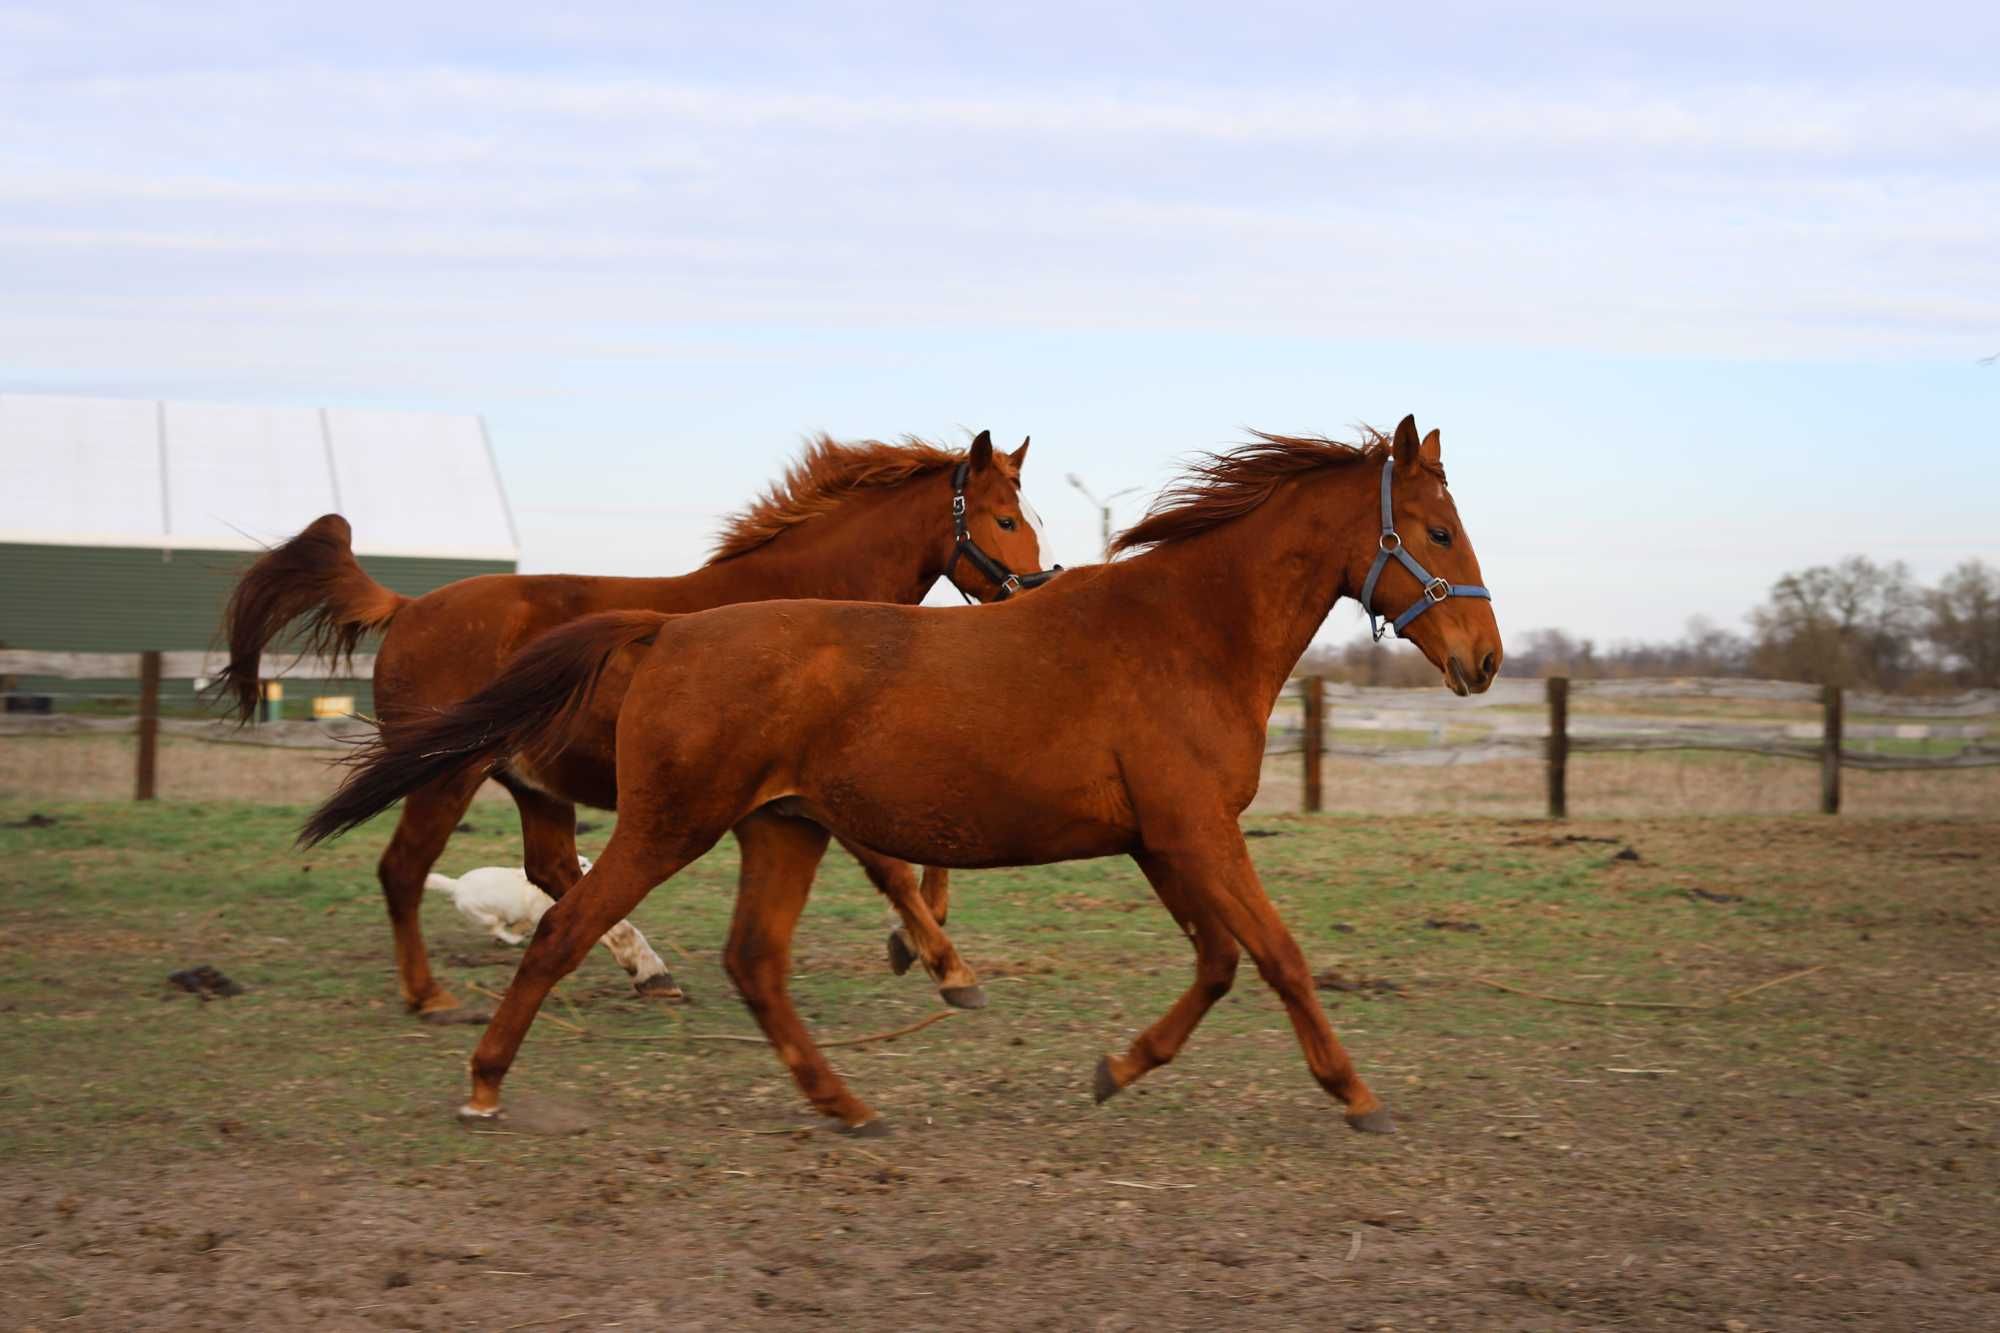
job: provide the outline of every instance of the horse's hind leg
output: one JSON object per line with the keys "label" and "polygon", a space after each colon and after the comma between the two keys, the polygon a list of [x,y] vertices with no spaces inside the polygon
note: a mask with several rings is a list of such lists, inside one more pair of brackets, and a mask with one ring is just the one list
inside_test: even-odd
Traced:
{"label": "horse's hind leg", "polygon": [[933,873],[943,879],[949,872],[926,870],[921,888],[911,865],[841,838],[841,845],[858,861],[873,884],[888,900],[903,923],[889,935],[888,950],[891,967],[900,976],[919,960],[938,986],[940,997],[957,1008],[982,1009],[987,1001],[974,972],[963,960],[930,906],[933,892],[941,903],[947,896],[947,889],[932,882]]}
{"label": "horse's hind leg", "polygon": [[499,1115],[499,1089],[532,1022],[551,987],[571,972],[612,926],[630,912],[651,889],[708,850],[716,836],[688,838],[666,847],[647,834],[630,832],[621,823],[600,861],[544,914],[515,976],[471,1058],[472,1096],[460,1113],[466,1120],[489,1120]]}
{"label": "horse's hind leg", "polygon": [[1139,863],[1160,898],[1192,942],[1196,953],[1194,982],[1163,1017],[1137,1036],[1125,1055],[1104,1058],[1098,1066],[1094,1089],[1097,1102],[1105,1101],[1149,1071],[1173,1060],[1211,1007],[1230,991],[1241,955],[1236,941],[1202,902],[1198,892],[1179,881],[1173,864],[1148,856],[1140,856]]}
{"label": "horse's hind leg", "polygon": [[521,824],[523,844],[523,870],[529,881],[558,902],[582,876],[575,845],[575,805],[537,789],[511,771],[500,769],[491,774],[496,782],[508,791],[516,805]]}
{"label": "horse's hind leg", "polygon": [[947,924],[950,898],[950,872],[948,868],[936,866],[924,867],[921,883],[922,895],[934,921],[941,929]]}
{"label": "horse's hind leg", "polygon": [[[633,980],[635,988],[641,994],[663,994],[659,987],[672,984],[672,977],[664,962],[636,926],[628,920],[622,920],[612,926],[603,937],[602,942],[618,964]],[[684,1000],[686,996],[674,985],[672,998]]]}
{"label": "horse's hind leg", "polygon": [[[531,883],[559,902],[582,876],[575,843],[575,805],[542,791],[511,772],[499,770],[493,776],[512,795],[520,815],[523,839],[523,869]],[[679,1002],[688,998],[663,962],[639,939],[637,948],[621,947],[627,940],[614,941],[607,934],[606,945],[632,978],[635,990],[644,995]],[[626,926],[625,936],[638,935],[636,928]]]}
{"label": "horse's hind leg", "polygon": [[1265,894],[1234,819],[1149,833],[1149,855],[1252,955],[1264,979],[1280,996],[1312,1072],[1324,1090],[1345,1104],[1348,1123],[1357,1130],[1390,1132],[1391,1117],[1357,1072],[1318,1003],[1304,956]]}
{"label": "horse's hind leg", "polygon": [[476,772],[460,774],[408,796],[393,835],[378,863],[378,876],[393,931],[399,991],[409,1010],[425,1017],[448,1015],[460,1005],[432,976],[419,918],[425,879],[461,820],[483,778]]}
{"label": "horse's hind leg", "polygon": [[790,969],[790,941],[829,838],[818,824],[765,811],[748,816],[735,827],[742,854],[739,891],[724,963],[758,1023],[806,1097],[821,1113],[838,1119],[848,1130],[865,1133],[880,1125],[871,1109],[850,1093],[815,1044],[789,998],[786,984]]}

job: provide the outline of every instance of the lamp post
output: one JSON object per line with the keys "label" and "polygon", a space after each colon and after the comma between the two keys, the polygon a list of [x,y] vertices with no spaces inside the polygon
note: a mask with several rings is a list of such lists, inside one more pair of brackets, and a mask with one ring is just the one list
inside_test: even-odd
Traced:
{"label": "lamp post", "polygon": [[1104,559],[1109,562],[1111,556],[1112,532],[1112,501],[1143,489],[1136,486],[1127,488],[1100,499],[1086,485],[1078,474],[1070,473],[1067,477],[1069,484],[1081,493],[1099,510],[1101,527],[1101,542]]}

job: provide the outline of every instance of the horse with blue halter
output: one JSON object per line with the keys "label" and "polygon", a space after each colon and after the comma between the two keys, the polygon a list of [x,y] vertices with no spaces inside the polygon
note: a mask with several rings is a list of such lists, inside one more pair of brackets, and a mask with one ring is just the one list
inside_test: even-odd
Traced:
{"label": "horse with blue halter", "polygon": [[[1202,462],[1117,544],[1130,558],[1065,572],[1039,591],[974,613],[819,602],[765,602],[685,616],[622,612],[580,619],[535,641],[489,686],[454,709],[382,736],[363,765],[303,829],[307,844],[351,828],[444,765],[513,765],[615,715],[621,820],[595,867],[546,917],[473,1057],[469,1119],[498,1116],[502,1081],[541,1002],[610,925],[732,829],[741,846],[741,878],[724,964],[809,1102],[850,1131],[878,1129],[876,1112],[846,1087],[815,1045],[787,994],[791,938],[831,835],[928,865],[1017,866],[1120,854],[1132,856],[1195,949],[1195,982],[1166,1013],[1096,1071],[1100,1101],[1174,1057],[1208,1009],[1229,990],[1243,949],[1282,999],[1313,1075],[1359,1130],[1388,1131],[1390,1115],[1356,1070],[1318,1004],[1304,957],[1260,885],[1237,820],[1259,786],[1268,716],[1292,669],[1337,599],[1364,594],[1370,614],[1409,603],[1392,621],[1461,695],[1488,688],[1503,654],[1491,602],[1445,481],[1437,432],[1421,439],[1407,417],[1390,440],[1373,434],[1358,445],[1273,434]],[[596,682],[613,669],[622,685],[608,701]],[[1422,542],[1424,561],[1382,559]]]}

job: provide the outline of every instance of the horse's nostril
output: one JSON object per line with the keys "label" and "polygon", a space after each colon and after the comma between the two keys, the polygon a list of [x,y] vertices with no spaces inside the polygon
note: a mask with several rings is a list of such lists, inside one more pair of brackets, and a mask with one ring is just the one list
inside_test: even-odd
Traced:
{"label": "horse's nostril", "polygon": [[1490,678],[1496,673],[1497,665],[1493,652],[1489,652],[1481,658],[1480,667],[1482,678]]}

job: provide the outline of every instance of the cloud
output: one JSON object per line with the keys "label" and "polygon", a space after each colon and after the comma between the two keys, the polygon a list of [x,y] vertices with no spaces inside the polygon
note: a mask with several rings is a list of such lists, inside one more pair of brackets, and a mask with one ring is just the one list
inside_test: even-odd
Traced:
{"label": "cloud", "polygon": [[[709,526],[696,514],[564,512],[611,498],[721,512],[757,489],[810,426],[860,434],[1016,421],[1108,488],[1161,478],[1163,458],[1253,422],[1307,429],[1417,408],[1446,422],[1508,617],[1593,631],[1671,632],[1690,608],[1752,599],[1773,565],[1971,540],[1993,468],[1970,423],[1991,407],[1994,374],[1969,364],[2000,346],[2000,100],[1991,96],[1992,12],[1847,3],[1746,8],[1710,0],[1496,7],[1442,0],[1421,12],[1269,0],[957,7],[777,0],[750,8],[580,0],[518,17],[464,0],[409,7],[0,3],[0,374],[11,387],[233,400],[378,402],[491,412],[541,565],[658,570],[698,558]],[[1914,422],[1945,451],[1953,504],[1870,467]],[[1575,529],[1633,558],[1578,568]],[[1695,546],[1740,552],[1724,573],[1676,565]],[[1560,503],[1565,556],[1531,549]],[[1095,545],[1077,500],[1067,556]],[[1055,485],[1036,496],[1060,525],[1071,497]],[[1732,504],[1777,495],[1785,521]],[[1599,433],[1572,441],[1551,423],[1575,419]]]}
{"label": "cloud", "polygon": [[46,64],[0,89],[0,271],[19,301],[60,301],[44,315],[94,311],[106,344],[147,348],[173,336],[172,306],[254,327],[287,305],[301,319],[367,295],[383,325],[487,322],[496,306],[547,328],[571,321],[950,323],[967,317],[1016,326],[1369,331],[1375,337],[1525,342],[1673,355],[1961,357],[1999,316],[2000,259],[1984,221],[2000,212],[2000,100],[1951,79],[1829,79],[1795,67],[1746,76],[1449,77],[1151,83],[1135,68],[1104,79],[1014,77],[772,80],[456,60],[343,58],[337,47],[302,62],[303,39],[275,58]]}
{"label": "cloud", "polygon": [[543,120],[622,127],[793,128],[822,133],[861,130],[994,133],[1013,136],[1151,138],[1381,152],[1416,148],[1458,154],[1600,150],[1828,159],[1889,153],[1945,159],[1958,150],[2000,144],[2000,105],[1982,85],[1843,82],[1836,90],[1805,81],[1698,82],[1660,89],[1621,79],[1551,89],[1518,83],[1464,80],[1424,94],[1354,85],[1341,90],[1177,86],[1115,95],[1076,87],[1034,85],[979,95],[706,84],[694,81],[437,67],[383,70],[309,67],[263,70],[190,70],[86,76],[36,86],[80,108],[104,111],[166,106],[217,113],[286,109],[316,121],[331,107],[346,115],[426,113],[449,118],[469,116],[512,125]]}

